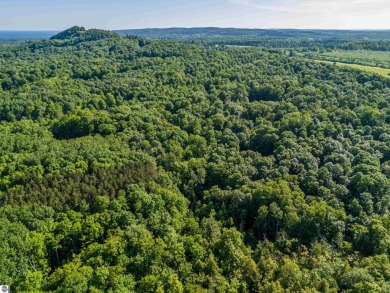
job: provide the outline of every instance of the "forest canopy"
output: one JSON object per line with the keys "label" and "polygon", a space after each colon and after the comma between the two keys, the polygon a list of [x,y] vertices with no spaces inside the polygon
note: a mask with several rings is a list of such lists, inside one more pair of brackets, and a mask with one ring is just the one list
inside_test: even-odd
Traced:
{"label": "forest canopy", "polygon": [[73,27],[48,39],[0,47],[0,280],[15,292],[349,292],[390,292],[390,79],[369,72],[317,62],[274,48],[216,46],[202,46],[166,40],[151,40],[132,35],[121,38],[118,34],[101,30]]}

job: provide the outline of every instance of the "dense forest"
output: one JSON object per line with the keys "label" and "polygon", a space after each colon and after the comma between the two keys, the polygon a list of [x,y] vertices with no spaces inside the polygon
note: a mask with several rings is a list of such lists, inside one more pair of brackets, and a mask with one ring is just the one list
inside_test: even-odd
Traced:
{"label": "dense forest", "polygon": [[359,70],[320,63],[273,48],[217,46],[207,47],[168,40],[150,40],[134,35],[121,36],[113,32],[75,27],[47,39],[0,47],[0,280],[15,292],[189,292],[348,292],[353,293],[390,292],[390,79]]}
{"label": "dense forest", "polygon": [[357,50],[390,51],[390,30],[321,30],[275,29],[253,29],[219,28],[207,27],[205,28],[190,28],[142,29],[119,30],[115,31],[122,36],[135,35],[149,39],[166,40],[174,40],[178,42],[185,43],[195,44],[207,47],[232,45],[237,46],[254,46],[272,48],[287,48],[305,52],[329,51],[334,49],[349,50]]}

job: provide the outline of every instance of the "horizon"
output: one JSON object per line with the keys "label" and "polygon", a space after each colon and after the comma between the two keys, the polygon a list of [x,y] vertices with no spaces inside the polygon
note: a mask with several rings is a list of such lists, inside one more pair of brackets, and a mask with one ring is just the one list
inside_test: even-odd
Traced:
{"label": "horizon", "polygon": [[[170,27],[152,27],[132,28],[128,28],[114,29],[94,27],[88,27],[81,25],[73,25],[78,26],[84,27],[87,29],[99,29],[116,32],[114,31],[135,30],[143,30],[162,29],[160,30],[169,29],[206,29],[204,28],[213,29],[226,29],[249,30],[286,30],[309,31],[390,31],[390,28],[386,29],[372,29],[368,28],[364,29],[365,28],[359,29],[349,29],[327,28],[295,28],[291,27],[269,28],[261,28],[239,27],[229,27],[207,26],[201,26],[189,27],[181,26],[183,27],[178,26]],[[0,32],[60,32],[68,29],[74,26],[72,26],[62,29],[10,29],[6,30],[0,29]]]}
{"label": "horizon", "polygon": [[383,0],[347,0],[343,1],[333,0],[324,1],[316,0],[277,0],[273,1],[261,0],[203,0],[195,1],[167,0],[162,1],[154,0],[145,1],[137,0],[113,0],[109,2],[101,0],[86,0],[81,2],[77,0],[29,0],[0,0],[2,7],[0,14],[0,31],[61,31],[69,27],[74,23],[83,23],[85,27],[109,30],[141,29],[154,28],[191,28],[208,27],[231,28],[267,29],[348,30],[390,30],[390,2]]}

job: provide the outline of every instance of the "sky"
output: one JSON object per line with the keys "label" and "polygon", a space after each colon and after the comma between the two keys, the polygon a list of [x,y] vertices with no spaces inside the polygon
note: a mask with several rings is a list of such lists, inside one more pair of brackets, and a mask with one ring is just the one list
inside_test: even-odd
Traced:
{"label": "sky", "polygon": [[0,0],[0,30],[61,30],[77,25],[89,28],[113,29],[177,27],[209,27],[265,28],[336,29],[390,29],[390,0],[275,0],[271,1],[263,0],[191,0],[91,0]]}

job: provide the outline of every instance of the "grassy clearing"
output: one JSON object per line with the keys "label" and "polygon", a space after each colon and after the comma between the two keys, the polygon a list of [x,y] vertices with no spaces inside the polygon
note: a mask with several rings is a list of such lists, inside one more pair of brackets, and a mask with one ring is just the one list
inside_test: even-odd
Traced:
{"label": "grassy clearing", "polygon": [[375,67],[386,68],[390,68],[390,52],[375,51],[365,50],[336,50],[331,52],[315,53],[310,53],[304,54],[308,57],[313,59],[352,64]]}
{"label": "grassy clearing", "polygon": [[322,56],[338,58],[347,59],[355,59],[368,62],[390,62],[390,53],[388,52],[379,51],[359,50],[343,51],[345,50],[337,50],[335,51],[323,53],[321,54]]}
{"label": "grassy clearing", "polygon": [[[389,73],[390,75],[390,69],[386,69],[378,67],[367,66],[355,64],[351,64],[339,62],[335,62],[337,66],[341,66],[348,67],[361,70],[364,71],[374,73],[390,78]],[[334,64],[334,62],[321,60],[315,60],[313,61],[329,64]]]}

